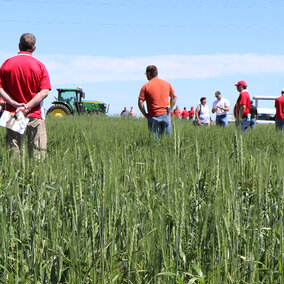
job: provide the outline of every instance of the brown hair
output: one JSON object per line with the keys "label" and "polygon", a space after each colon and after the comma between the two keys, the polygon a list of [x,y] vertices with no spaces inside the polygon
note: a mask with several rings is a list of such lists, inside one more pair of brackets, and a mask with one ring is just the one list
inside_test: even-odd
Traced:
{"label": "brown hair", "polygon": [[158,75],[158,71],[157,67],[153,65],[149,65],[148,67],[147,65],[146,72],[147,73],[151,73],[149,74],[153,77],[157,77]]}
{"label": "brown hair", "polygon": [[29,33],[26,33],[22,35],[20,39],[19,48],[22,51],[29,51],[27,50],[33,51],[35,46],[36,40],[35,36],[33,34]]}

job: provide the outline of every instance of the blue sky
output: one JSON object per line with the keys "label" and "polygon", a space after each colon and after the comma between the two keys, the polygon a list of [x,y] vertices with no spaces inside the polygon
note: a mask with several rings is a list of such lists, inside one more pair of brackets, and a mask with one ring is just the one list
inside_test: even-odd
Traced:
{"label": "blue sky", "polygon": [[158,0],[154,1],[118,0],[100,0],[96,1],[84,0],[14,0],[6,1],[0,0],[1,15],[0,22],[2,32],[0,51],[0,64],[8,57],[12,56],[18,52],[18,41],[22,33],[33,32],[37,39],[37,49],[34,55],[45,63],[50,75],[53,89],[45,102],[45,108],[49,107],[56,94],[56,88],[81,86],[85,90],[87,99],[103,101],[110,104],[110,114],[120,113],[124,106],[129,107],[133,105],[138,115],[137,99],[141,86],[147,82],[144,73],[147,65],[154,64],[158,67],[160,78],[170,81],[178,96],[177,104],[180,108],[192,106],[196,107],[201,96],[206,96],[210,107],[215,99],[214,94],[217,89],[229,100],[232,108],[238,96],[234,83],[240,80],[247,81],[250,96],[261,95],[278,96],[284,87],[284,27],[283,22],[284,2],[280,1],[249,0],[245,1],[217,0],[213,1],[197,0]]}

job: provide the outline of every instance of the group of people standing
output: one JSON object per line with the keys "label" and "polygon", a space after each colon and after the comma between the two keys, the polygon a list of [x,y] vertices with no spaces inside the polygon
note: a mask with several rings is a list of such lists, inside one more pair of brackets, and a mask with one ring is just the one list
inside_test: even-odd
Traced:
{"label": "group of people standing", "polygon": [[187,108],[185,106],[182,112],[181,112],[179,108],[178,109],[178,105],[173,111],[171,108],[170,113],[171,117],[175,117],[180,118],[186,120],[192,121],[194,119],[195,111],[193,106],[192,105],[190,110],[185,109]]}
{"label": "group of people standing", "polygon": [[[253,100],[251,100],[249,94],[247,90],[247,83],[244,81],[239,81],[235,85],[239,93],[239,96],[236,102],[234,109],[234,114],[236,126],[241,128],[242,132],[246,134],[248,126],[252,128],[250,129],[255,129],[257,119],[258,115],[257,108],[253,104]],[[230,109],[230,105],[227,99],[222,97],[221,91],[216,91],[215,94],[216,99],[213,103],[212,109],[212,113],[216,113],[216,126],[227,127],[228,125],[228,113]],[[212,122],[209,108],[207,105],[207,100],[204,96],[200,100],[200,104],[197,106],[195,114],[196,118],[196,124],[209,126]]]}
{"label": "group of people standing", "polygon": [[124,107],[124,108],[120,114],[122,116],[130,116],[134,117],[135,115],[134,107],[132,105],[130,108],[130,112],[127,108],[128,107]]}
{"label": "group of people standing", "polygon": [[[149,82],[142,86],[138,99],[138,106],[142,114],[147,118],[149,130],[154,132],[155,136],[158,138],[164,133],[171,135],[171,111],[177,99],[177,96],[170,83],[158,78],[158,70],[156,66],[152,65],[147,66],[145,74]],[[244,81],[239,81],[235,85],[239,94],[239,96],[234,107],[234,114],[236,126],[241,129],[243,133],[247,133],[247,129],[250,125],[254,130],[257,117],[257,109],[254,107],[247,90],[247,83]],[[213,104],[211,112],[216,114],[216,125],[223,127],[228,127],[228,113],[230,109],[229,101],[222,97],[221,91],[216,91],[215,94],[216,99]],[[206,97],[202,97],[195,111],[195,124],[209,126],[211,123],[211,113],[207,103]],[[173,112],[173,116],[185,118],[189,117],[189,114],[185,106],[182,116],[177,106]],[[146,111],[144,107],[145,100],[147,105],[148,113]],[[283,106],[284,104],[284,95],[283,97]],[[168,103],[169,97],[170,99],[170,103]],[[191,113],[191,117],[193,120],[193,116]],[[191,110],[195,108],[192,107]]]}

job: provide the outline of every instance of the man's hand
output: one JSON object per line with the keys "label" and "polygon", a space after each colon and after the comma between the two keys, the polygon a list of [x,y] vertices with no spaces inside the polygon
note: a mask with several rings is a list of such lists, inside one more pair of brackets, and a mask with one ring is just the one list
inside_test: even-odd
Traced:
{"label": "man's hand", "polygon": [[138,99],[138,106],[141,112],[145,118],[148,118],[148,113],[146,113],[144,106],[144,100],[140,99]]}
{"label": "man's hand", "polygon": [[25,104],[20,104],[22,105],[16,108],[16,113],[21,112],[26,116],[31,110],[32,109],[27,108]]}
{"label": "man's hand", "polygon": [[11,105],[13,107],[17,110],[19,108],[24,108],[25,106],[25,104],[23,103],[19,103],[15,101],[13,101]]}

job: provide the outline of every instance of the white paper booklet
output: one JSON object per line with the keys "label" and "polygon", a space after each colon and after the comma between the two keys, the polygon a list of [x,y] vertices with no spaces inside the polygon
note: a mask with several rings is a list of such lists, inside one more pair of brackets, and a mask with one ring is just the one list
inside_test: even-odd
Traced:
{"label": "white paper booklet", "polygon": [[21,111],[16,114],[5,110],[2,115],[0,119],[0,126],[8,128],[20,134],[24,134],[26,128],[29,121],[29,118],[26,118]]}

